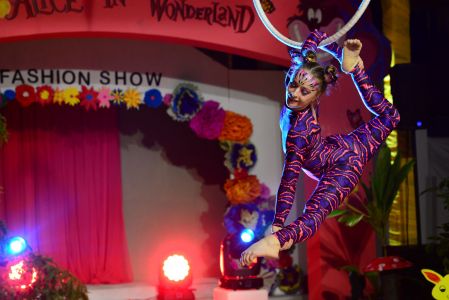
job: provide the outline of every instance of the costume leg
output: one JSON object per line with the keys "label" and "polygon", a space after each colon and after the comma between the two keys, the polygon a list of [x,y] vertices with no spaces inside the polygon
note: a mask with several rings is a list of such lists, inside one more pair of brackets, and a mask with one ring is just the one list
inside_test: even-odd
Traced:
{"label": "costume leg", "polygon": [[351,151],[345,150],[341,150],[340,157],[337,164],[323,175],[313,193],[306,203],[304,213],[292,223],[281,230],[275,233],[282,247],[287,248],[293,243],[304,241],[314,235],[320,225],[331,211],[337,208],[342,202],[352,191],[359,181],[363,169],[363,165],[358,155]]}

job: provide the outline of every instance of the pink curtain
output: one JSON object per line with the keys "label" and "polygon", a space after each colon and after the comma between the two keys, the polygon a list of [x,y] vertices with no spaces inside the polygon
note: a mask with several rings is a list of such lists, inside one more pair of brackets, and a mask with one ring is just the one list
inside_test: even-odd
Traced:
{"label": "pink curtain", "polygon": [[80,108],[60,107],[56,106],[40,107],[36,104],[24,109],[12,102],[3,112],[8,122],[10,137],[8,142],[0,151],[0,186],[4,186],[4,192],[1,196],[1,213],[11,234],[24,236],[34,251],[51,257],[61,266],[68,269],[85,283],[113,283],[126,282],[131,280],[122,209],[121,170],[117,110],[107,108],[97,112],[85,112]]}

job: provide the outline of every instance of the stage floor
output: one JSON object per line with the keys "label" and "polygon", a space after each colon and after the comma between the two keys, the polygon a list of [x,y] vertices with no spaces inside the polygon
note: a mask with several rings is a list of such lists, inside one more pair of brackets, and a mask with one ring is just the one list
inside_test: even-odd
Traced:
{"label": "stage floor", "polygon": [[[156,286],[151,286],[145,283],[133,282],[134,283],[107,285],[87,285],[89,299],[92,300],[156,300],[157,294],[157,290]],[[194,289],[195,299],[200,300],[213,300],[213,289],[218,286],[218,279],[214,278],[206,278],[202,279],[194,280],[192,287]],[[307,297],[302,295],[294,295],[292,296],[278,296],[270,297],[270,300],[307,300]]]}

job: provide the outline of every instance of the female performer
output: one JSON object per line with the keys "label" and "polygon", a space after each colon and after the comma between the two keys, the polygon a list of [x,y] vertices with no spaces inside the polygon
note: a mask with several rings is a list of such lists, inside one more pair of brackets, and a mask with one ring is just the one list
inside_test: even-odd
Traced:
{"label": "female performer", "polygon": [[[395,107],[385,99],[381,92],[373,85],[365,72],[362,60],[359,55],[363,44],[357,39],[345,41],[343,49],[334,43],[324,48],[340,62],[343,72],[351,75],[366,107],[376,116],[349,134],[341,134],[322,137],[318,117],[319,98],[325,92],[328,85],[336,81],[336,69],[331,66],[324,68],[315,61],[318,44],[328,36],[324,33],[315,30],[307,38],[299,52],[291,50],[292,64],[286,76],[286,101],[281,113],[280,122],[285,158],[283,173],[277,196],[275,217],[272,226],[272,234],[252,245],[241,254],[241,265],[248,265],[261,256],[277,258],[279,251],[288,249],[295,243],[304,241],[312,236],[329,213],[340,205],[358,183],[365,165],[399,122],[399,114]],[[319,181],[311,197],[307,200],[303,214],[292,223],[283,227],[295,198],[297,180],[301,169]]]}

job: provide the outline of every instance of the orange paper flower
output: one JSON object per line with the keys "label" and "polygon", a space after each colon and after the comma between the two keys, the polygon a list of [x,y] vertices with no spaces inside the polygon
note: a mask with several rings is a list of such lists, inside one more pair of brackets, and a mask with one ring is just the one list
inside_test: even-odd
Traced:
{"label": "orange paper flower", "polygon": [[244,143],[249,139],[252,134],[253,130],[252,124],[249,118],[233,112],[226,111],[225,117],[224,124],[219,140],[224,141],[231,141],[235,142]]}
{"label": "orange paper flower", "polygon": [[231,204],[235,205],[240,204],[244,204],[252,202],[256,198],[260,195],[261,191],[261,187],[258,178],[254,175],[250,175],[244,178],[228,179],[225,184],[224,188],[226,192],[226,195]]}

